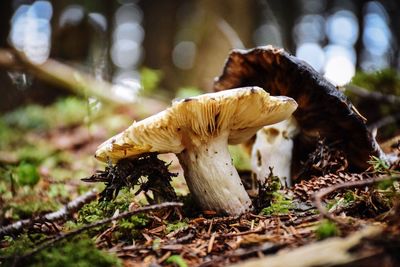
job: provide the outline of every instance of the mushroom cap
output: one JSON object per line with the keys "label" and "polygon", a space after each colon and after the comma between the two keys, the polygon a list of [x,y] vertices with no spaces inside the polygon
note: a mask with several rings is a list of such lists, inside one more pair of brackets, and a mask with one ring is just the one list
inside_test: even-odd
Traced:
{"label": "mushroom cap", "polygon": [[364,169],[369,166],[367,162],[372,154],[381,158],[382,153],[374,138],[366,127],[365,120],[348,100],[342,92],[306,63],[282,50],[271,46],[267,46],[246,50],[235,49],[230,53],[220,77],[216,78],[213,90],[218,91],[245,86],[260,86],[273,95],[282,95],[291,97],[298,103],[299,107],[293,114],[301,129],[298,142],[298,149],[306,155],[314,149],[319,139],[325,139],[327,143],[339,144],[347,155],[349,161],[354,168]]}
{"label": "mushroom cap", "polygon": [[137,156],[144,153],[154,152],[163,153],[179,153],[192,146],[199,146],[206,143],[212,138],[228,131],[228,143],[233,144],[241,143],[249,139],[263,126],[276,123],[288,118],[297,109],[297,103],[289,97],[272,97],[260,87],[245,87],[214,93],[210,93],[173,102],[172,106],[164,111],[138,122],[134,122],[130,127],[100,145],[95,154],[96,158],[105,162],[109,161],[116,162],[120,159]]}

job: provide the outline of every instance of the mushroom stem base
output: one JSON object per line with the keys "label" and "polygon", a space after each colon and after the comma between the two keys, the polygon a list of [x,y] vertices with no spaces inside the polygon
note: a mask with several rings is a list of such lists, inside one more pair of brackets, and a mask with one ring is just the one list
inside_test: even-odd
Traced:
{"label": "mushroom stem base", "polygon": [[179,154],[178,157],[185,173],[185,178],[190,191],[197,202],[203,210],[211,210],[221,214],[226,214],[234,216],[239,215],[251,209],[252,203],[241,181],[237,171],[233,165],[228,149],[227,136],[221,135],[212,139],[206,144],[188,149]]}

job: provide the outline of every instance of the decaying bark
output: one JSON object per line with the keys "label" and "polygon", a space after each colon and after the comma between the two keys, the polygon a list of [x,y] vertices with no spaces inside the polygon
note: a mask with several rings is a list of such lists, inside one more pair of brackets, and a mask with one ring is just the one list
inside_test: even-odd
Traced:
{"label": "decaying bark", "polygon": [[217,91],[246,86],[260,86],[273,95],[282,95],[294,98],[299,106],[294,115],[302,131],[295,143],[295,150],[301,148],[303,155],[302,161],[313,150],[320,139],[325,139],[328,144],[336,143],[344,151],[349,161],[350,167],[357,170],[367,169],[370,156],[386,157],[371,134],[367,129],[364,118],[360,115],[340,90],[330,83],[320,74],[304,62],[282,50],[268,46],[245,50],[233,50],[229,56],[221,76],[216,79],[213,89]]}

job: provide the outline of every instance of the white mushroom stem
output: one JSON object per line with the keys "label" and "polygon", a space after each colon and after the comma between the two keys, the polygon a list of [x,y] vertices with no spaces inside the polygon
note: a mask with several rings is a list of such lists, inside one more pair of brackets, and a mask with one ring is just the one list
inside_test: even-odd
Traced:
{"label": "white mushroom stem", "polygon": [[206,143],[198,146],[191,146],[178,155],[181,164],[184,169],[186,182],[192,194],[197,202],[203,210],[212,210],[221,213],[226,213],[229,215],[239,215],[250,210],[252,204],[250,199],[244,188],[237,171],[233,165],[231,157],[228,150],[228,132],[213,138]]}
{"label": "white mushroom stem", "polygon": [[266,179],[270,173],[270,168],[273,168],[273,174],[279,177],[282,186],[286,187],[286,186],[290,187],[292,183],[291,178],[291,167],[293,148],[293,138],[299,133],[299,128],[294,118],[293,117],[289,119],[272,125],[266,126],[257,132],[256,138],[252,150],[252,170],[255,175],[257,180],[262,184],[264,184]]}

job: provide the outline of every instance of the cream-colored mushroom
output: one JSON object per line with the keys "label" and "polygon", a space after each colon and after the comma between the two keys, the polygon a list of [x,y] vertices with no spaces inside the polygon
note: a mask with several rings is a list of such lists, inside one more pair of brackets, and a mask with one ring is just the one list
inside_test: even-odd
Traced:
{"label": "cream-colored mushroom", "polygon": [[129,128],[99,146],[96,152],[96,156],[99,160],[116,162],[122,158],[133,157],[149,152],[165,153],[170,152],[177,154],[185,173],[185,178],[191,193],[202,209],[230,215],[239,215],[251,209],[251,201],[242,184],[239,176],[232,162],[228,149],[228,144],[238,144],[246,141],[252,137],[261,127],[287,119],[297,107],[297,103],[293,99],[286,97],[272,97],[262,89],[257,87],[246,87],[214,93],[206,94],[174,102],[171,107],[164,111],[141,121],[133,123]]}
{"label": "cream-colored mushroom", "polygon": [[265,126],[257,132],[255,141],[252,148],[251,157],[251,161],[252,171],[256,176],[257,181],[263,184],[270,173],[270,167],[273,171],[273,174],[279,177],[280,181],[283,186],[291,186],[291,167],[293,148],[293,139],[299,132],[299,128],[294,118],[292,117],[276,124]]}

